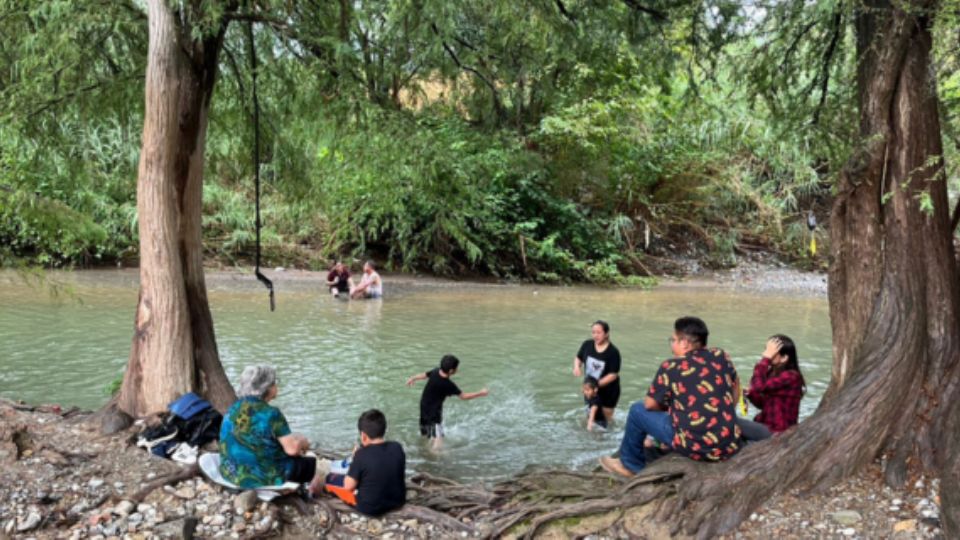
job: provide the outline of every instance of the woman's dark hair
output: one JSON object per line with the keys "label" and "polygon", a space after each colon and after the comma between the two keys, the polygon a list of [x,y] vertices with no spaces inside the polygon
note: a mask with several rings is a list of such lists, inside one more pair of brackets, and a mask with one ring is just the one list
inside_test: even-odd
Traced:
{"label": "woman's dark hair", "polygon": [[600,326],[603,330],[605,334],[609,334],[610,330],[609,324],[605,321],[601,320],[598,320],[591,324],[593,325],[590,326]]}
{"label": "woman's dark hair", "polygon": [[770,337],[779,340],[782,344],[780,348],[779,353],[787,356],[787,360],[781,369],[786,370],[795,370],[799,375],[805,392],[806,388],[806,384],[799,366],[798,356],[796,346],[792,339],[785,335],[779,334]]}
{"label": "woman's dark hair", "polygon": [[453,370],[457,369],[459,364],[458,358],[449,354],[442,357],[440,364],[440,369],[444,372],[448,374]]}
{"label": "woman's dark hair", "polygon": [[358,421],[358,430],[372,439],[377,439],[382,438],[385,434],[387,425],[385,415],[380,411],[376,409],[371,409],[362,413]]}
{"label": "woman's dark hair", "polygon": [[591,376],[586,376],[584,379],[583,384],[590,387],[595,389],[599,388],[598,380],[595,377]]}
{"label": "woman's dark hair", "polygon": [[691,341],[702,347],[706,347],[709,334],[707,327],[704,321],[696,317],[687,316],[679,318],[675,321],[674,328],[676,333],[684,335]]}

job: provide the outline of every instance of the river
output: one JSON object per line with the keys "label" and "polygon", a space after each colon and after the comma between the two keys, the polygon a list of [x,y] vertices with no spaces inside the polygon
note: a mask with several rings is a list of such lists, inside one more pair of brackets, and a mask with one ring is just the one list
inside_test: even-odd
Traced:
{"label": "river", "polygon": [[[702,317],[711,329],[710,345],[727,349],[743,379],[747,381],[769,334],[784,333],[796,340],[809,391],[802,404],[802,417],[811,414],[829,381],[831,349],[828,309],[825,297],[750,293],[718,288],[668,286],[648,291],[589,287],[561,287],[411,284],[391,288],[387,280],[385,300],[352,302],[330,299],[315,280],[278,280],[278,309],[270,313],[265,291],[248,276],[229,274],[210,279],[210,299],[220,356],[233,382],[244,367],[255,362],[276,365],[281,382],[278,404],[293,428],[324,448],[348,451],[356,439],[356,417],[370,407],[380,408],[388,415],[388,438],[402,441],[408,453],[408,467],[467,481],[498,479],[532,466],[586,468],[617,447],[627,406],[643,396],[658,365],[670,352],[668,342],[674,318],[688,314]],[[95,409],[107,399],[105,387],[123,370],[129,352],[137,295],[135,271],[48,272],[48,282],[63,285],[59,294],[51,294],[51,286],[28,286],[13,272],[0,273],[0,394],[33,403],[59,403]],[[572,358],[597,318],[610,322],[612,340],[622,354],[622,396],[613,430],[605,433],[586,433],[579,380],[571,374]],[[418,404],[421,387],[405,387],[406,377],[430,369],[448,352],[459,357],[462,365],[453,380],[466,392],[488,387],[491,396],[467,402],[451,399],[445,404],[446,447],[439,455],[430,454],[418,435]]]}

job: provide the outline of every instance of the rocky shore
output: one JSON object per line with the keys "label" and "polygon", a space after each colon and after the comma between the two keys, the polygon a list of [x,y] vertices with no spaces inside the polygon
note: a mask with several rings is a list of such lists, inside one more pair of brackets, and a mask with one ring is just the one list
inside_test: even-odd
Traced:
{"label": "rocky shore", "polygon": [[[242,538],[459,538],[488,536],[491,530],[483,525],[483,513],[461,520],[417,506],[373,520],[355,513],[334,500],[304,501],[293,495],[271,504],[258,501],[252,493],[233,494],[209,483],[184,466],[152,456],[132,444],[133,431],[110,436],[101,436],[89,413],[52,406],[33,407],[0,400],[0,538],[61,538],[65,539]],[[938,482],[922,478],[913,479],[905,490],[895,491],[883,486],[878,464],[859,475],[814,496],[793,492],[774,498],[746,520],[730,538],[941,538]],[[667,532],[627,518],[611,529],[609,520],[602,515],[566,520],[545,528],[540,535],[547,538],[595,538],[667,537]],[[504,536],[522,533],[523,523]]]}

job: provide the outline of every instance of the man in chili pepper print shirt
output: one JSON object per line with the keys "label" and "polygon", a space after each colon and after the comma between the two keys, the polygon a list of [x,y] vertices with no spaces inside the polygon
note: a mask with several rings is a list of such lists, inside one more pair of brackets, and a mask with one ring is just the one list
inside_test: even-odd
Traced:
{"label": "man in chili pepper print shirt", "polygon": [[706,348],[709,333],[704,322],[696,317],[684,317],[676,320],[670,342],[674,358],[662,363],[644,401],[634,403],[630,409],[618,459],[610,457],[601,458],[601,465],[607,470],[625,476],[632,476],[646,466],[643,445],[648,434],[672,447],[673,451],[697,461],[721,461],[733,455],[741,448],[741,434],[736,422],[736,396],[740,393],[736,372],[727,354],[723,350]]}

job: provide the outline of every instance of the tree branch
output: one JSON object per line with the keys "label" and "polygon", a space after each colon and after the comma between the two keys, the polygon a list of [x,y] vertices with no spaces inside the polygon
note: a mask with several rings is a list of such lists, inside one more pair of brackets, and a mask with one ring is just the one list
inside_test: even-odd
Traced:
{"label": "tree branch", "polygon": [[817,125],[826,100],[830,76],[830,65],[834,56],[840,36],[842,33],[842,11],[838,10],[834,15],[834,29],[831,41],[825,52],[821,76],[821,93],[818,105],[814,113],[812,124]]}
{"label": "tree branch", "polygon": [[577,20],[575,16],[571,13],[570,13],[562,0],[555,0],[555,4],[558,10],[562,16],[575,25],[577,24]]}
{"label": "tree branch", "polygon": [[27,114],[27,118],[32,118],[42,113],[59,104],[74,98],[81,94],[89,92],[123,81],[127,81],[139,79],[143,75],[139,74],[131,74],[124,77],[119,77],[115,79],[101,80],[65,93],[57,97],[47,101],[34,110]]}
{"label": "tree branch", "polygon": [[634,10],[648,15],[657,22],[668,22],[668,16],[662,11],[642,5],[638,0],[622,0],[629,7]]}
{"label": "tree branch", "polygon": [[491,91],[494,102],[494,106],[498,115],[502,115],[503,109],[498,90],[494,84],[478,70],[462,62],[455,52],[441,36],[438,28],[435,23],[431,23],[431,28],[435,35],[441,38],[441,44],[444,49],[458,67],[463,70],[472,73],[486,85]]}
{"label": "tree branch", "polygon": [[810,30],[816,26],[819,21],[815,19],[809,23],[803,26],[788,46],[785,52],[782,60],[778,68],[781,72],[785,70],[786,66],[799,44],[801,40]]}
{"label": "tree branch", "polygon": [[290,26],[287,22],[280,19],[274,18],[261,13],[239,12],[233,12],[225,15],[225,19],[228,21],[249,22],[256,22],[265,24],[278,29],[286,30],[290,30]]}

